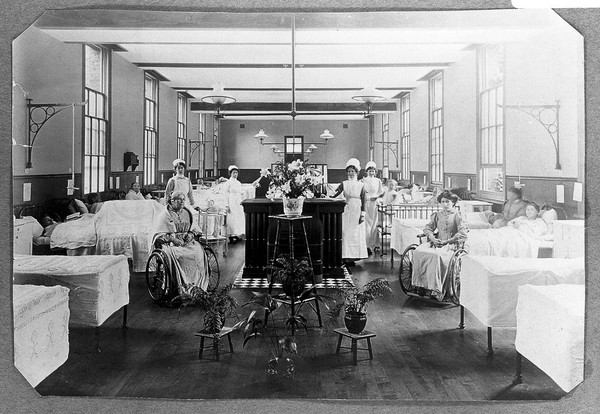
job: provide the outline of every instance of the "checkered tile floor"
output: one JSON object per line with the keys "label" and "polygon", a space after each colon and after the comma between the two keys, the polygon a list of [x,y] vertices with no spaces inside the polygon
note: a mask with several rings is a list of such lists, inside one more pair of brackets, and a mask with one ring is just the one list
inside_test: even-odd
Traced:
{"label": "checkered tile floor", "polygon": [[[260,289],[262,288],[267,289],[269,286],[268,282],[266,278],[242,278],[243,270],[243,265],[234,282],[234,287],[242,289]],[[317,288],[345,288],[354,286],[354,283],[351,278],[350,274],[346,268],[344,268],[344,278],[325,278],[322,283],[317,284]],[[275,288],[281,288],[281,284],[276,283],[272,286]],[[306,285],[306,287],[310,287],[310,285]]]}

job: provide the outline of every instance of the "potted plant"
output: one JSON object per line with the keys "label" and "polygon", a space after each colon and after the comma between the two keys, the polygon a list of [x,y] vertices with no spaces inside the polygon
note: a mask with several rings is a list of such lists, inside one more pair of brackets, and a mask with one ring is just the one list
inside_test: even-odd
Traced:
{"label": "potted plant", "polygon": [[202,310],[206,312],[204,316],[204,332],[212,334],[219,333],[225,324],[226,318],[234,315],[234,310],[238,307],[238,303],[236,299],[229,294],[234,284],[229,284],[221,288],[208,292],[197,286],[193,286],[188,289],[183,289],[181,294],[174,298],[173,302],[180,304],[180,309],[189,306],[197,306]]}
{"label": "potted plant", "polygon": [[313,281],[313,269],[306,257],[292,259],[291,255],[286,253],[278,256],[271,264],[267,265],[264,269],[267,273],[267,277],[270,283],[281,283],[284,293],[289,296],[297,297],[302,294],[307,281]]}
{"label": "potted plant", "polygon": [[[292,379],[295,372],[295,364],[292,356],[297,354],[297,345],[294,337],[286,335],[280,338],[276,335],[275,330],[267,328],[267,321],[262,318],[256,316],[257,311],[253,310],[245,321],[243,348],[253,339],[262,339],[265,345],[270,348],[270,352],[271,356],[267,363],[265,372],[268,381],[279,384],[283,381]],[[274,311],[282,304],[267,293],[253,292],[253,298],[242,306],[248,306],[252,305],[257,306],[272,316]],[[307,331],[306,320],[302,315],[290,315],[285,322],[287,333],[287,328],[293,324],[298,325],[302,325]]]}
{"label": "potted plant", "polygon": [[350,333],[358,334],[361,333],[365,326],[367,321],[366,309],[368,304],[377,298],[393,292],[389,283],[386,279],[381,277],[373,280],[366,284],[361,288],[355,287],[340,289],[342,300],[328,312],[331,319],[337,319],[344,310],[344,320],[346,327]]}

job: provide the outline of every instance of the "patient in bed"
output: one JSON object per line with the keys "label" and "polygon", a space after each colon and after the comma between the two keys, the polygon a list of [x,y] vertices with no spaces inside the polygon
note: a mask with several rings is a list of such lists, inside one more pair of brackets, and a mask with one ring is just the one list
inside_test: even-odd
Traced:
{"label": "patient in bed", "polygon": [[534,202],[526,202],[525,216],[520,216],[513,219],[508,222],[508,226],[521,231],[534,238],[538,238],[538,239],[547,234],[548,230],[546,222],[542,218],[538,217],[541,208]]}
{"label": "patient in bed", "polygon": [[502,214],[498,214],[490,220],[490,221],[494,228],[498,228],[506,226],[510,220],[521,216],[525,216],[526,205],[522,198],[522,191],[520,188],[510,187],[507,192],[507,199],[503,207]]}
{"label": "patient in bed", "polygon": [[430,221],[422,231],[430,243],[422,243],[413,253],[413,264],[412,285],[420,288],[419,293],[423,295],[428,294],[439,300],[444,300],[447,291],[446,280],[446,269],[456,244],[466,241],[468,230],[455,206],[458,200],[458,196],[446,190],[438,195],[437,200],[442,206],[442,210],[432,214]]}

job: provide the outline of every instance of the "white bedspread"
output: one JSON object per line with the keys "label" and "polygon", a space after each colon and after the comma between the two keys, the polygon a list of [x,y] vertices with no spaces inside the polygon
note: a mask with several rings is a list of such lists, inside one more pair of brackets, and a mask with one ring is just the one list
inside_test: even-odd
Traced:
{"label": "white bedspread", "polygon": [[126,256],[38,256],[18,255],[14,257],[13,274],[15,284],[30,284],[50,286],[60,285],[69,288],[69,307],[71,311],[71,325],[99,326],[109,317],[118,310],[129,303],[129,268]]}
{"label": "white bedspread", "polygon": [[50,240],[50,247],[53,248],[76,249],[84,247],[92,247],[96,245],[97,241],[96,233],[95,214],[84,214],[78,219],[58,224],[53,231]]}
{"label": "white bedspread", "polygon": [[519,287],[517,310],[516,350],[551,377],[563,390],[568,392],[583,381],[584,360],[584,331],[585,289],[584,285],[568,285],[563,284],[551,286],[535,286],[527,285]]}
{"label": "white bedspread", "polygon": [[541,241],[528,236],[525,233],[510,227],[503,227],[498,229],[472,229],[468,233],[464,249],[472,255],[483,256],[495,256],[519,258],[537,258]]}
{"label": "white bedspread", "polygon": [[69,322],[68,289],[61,286],[48,287],[25,285],[14,285],[13,290],[14,332],[14,359],[16,367],[30,384],[34,387],[66,361],[69,353],[68,326]]}
{"label": "white bedspread", "polygon": [[400,219],[393,217],[392,222],[391,238],[390,242],[391,248],[402,254],[408,246],[415,243],[419,243],[417,236],[422,233],[425,226],[429,221],[429,219]]}
{"label": "white bedspread", "polygon": [[136,273],[145,271],[147,260],[152,248],[151,242],[154,235],[154,222],[158,214],[166,208],[153,200],[120,200],[105,202],[102,208],[96,215],[96,231],[97,237],[96,254],[103,255],[124,255],[133,260],[133,269]]}
{"label": "white bedspread", "polygon": [[585,266],[583,258],[574,259],[532,258],[523,259],[488,256],[474,256],[470,254],[463,256],[460,277],[461,288],[460,295],[460,303],[485,325],[491,327],[516,327],[516,311],[518,287],[526,284],[539,285],[550,285],[566,283],[571,284],[583,284],[585,280]]}

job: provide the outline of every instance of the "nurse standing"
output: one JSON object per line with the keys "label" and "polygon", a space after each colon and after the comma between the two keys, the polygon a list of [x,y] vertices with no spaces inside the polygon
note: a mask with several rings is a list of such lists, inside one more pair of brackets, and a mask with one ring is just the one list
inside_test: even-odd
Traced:
{"label": "nurse standing", "polygon": [[245,234],[245,217],[242,205],[242,184],[237,178],[239,174],[239,168],[235,165],[229,165],[228,170],[230,177],[223,185],[223,189],[227,194],[227,206],[228,210],[227,223],[229,237],[231,242],[236,242]]}
{"label": "nurse standing", "polygon": [[373,251],[380,248],[380,240],[377,227],[378,221],[377,199],[384,194],[384,189],[381,180],[376,177],[377,169],[374,161],[369,161],[366,165],[367,176],[362,179],[365,190],[365,212],[366,242],[368,254],[371,255]]}
{"label": "nurse standing", "polygon": [[334,198],[343,193],[346,200],[346,205],[342,217],[342,258],[349,267],[355,265],[354,261],[366,258],[368,257],[366,242],[365,217],[365,194],[364,183],[358,180],[358,174],[360,170],[360,162],[355,158],[351,158],[346,164],[346,171],[348,178],[339,185],[332,197]]}

